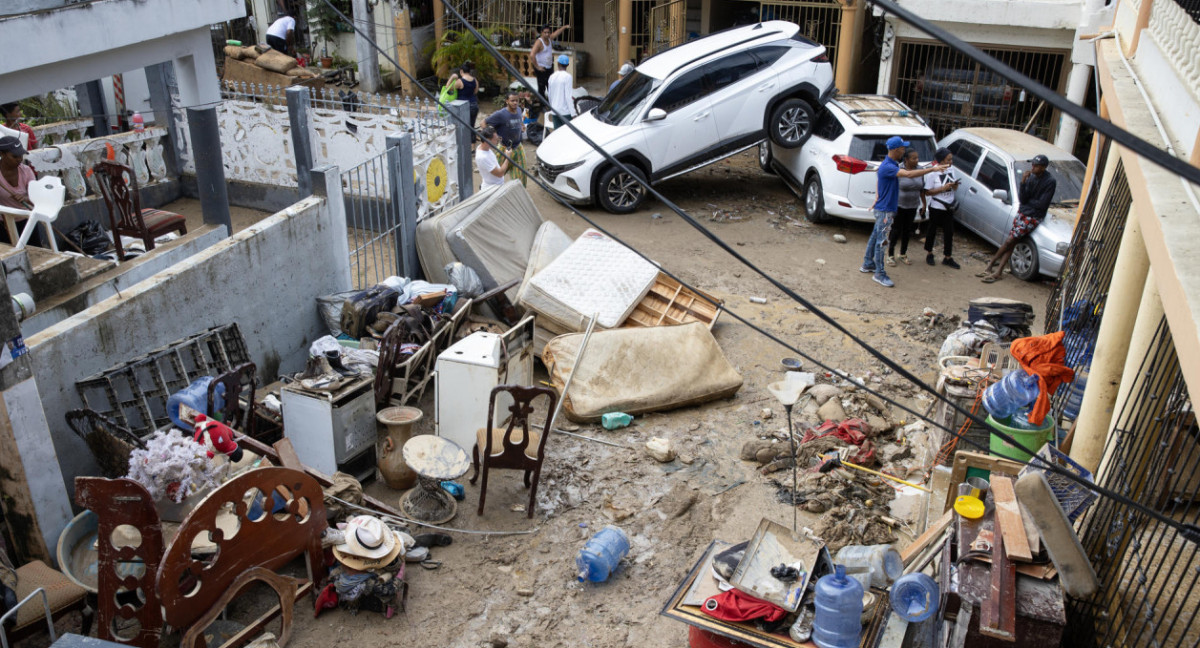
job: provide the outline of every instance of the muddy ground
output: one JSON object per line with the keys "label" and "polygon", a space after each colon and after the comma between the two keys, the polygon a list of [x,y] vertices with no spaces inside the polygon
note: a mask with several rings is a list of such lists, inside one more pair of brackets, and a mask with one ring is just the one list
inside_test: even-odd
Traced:
{"label": "muddy ground", "polygon": [[[776,496],[787,471],[764,477],[756,464],[738,459],[743,443],[783,429],[783,413],[764,386],[781,376],[780,358],[794,355],[725,314],[712,332],[745,381],[735,398],[639,418],[628,428],[610,432],[584,425],[577,432],[628,446],[621,449],[557,434],[549,440],[536,513],[530,521],[520,509],[528,497],[515,470],[492,473],[485,515],[477,517],[478,489],[469,485],[452,528],[532,532],[526,535],[493,537],[453,532],[454,545],[432,552],[441,567],[431,571],[410,564],[408,610],[388,621],[378,614],[328,611],[314,620],[308,599],[301,601],[290,646],[299,648],[353,645],[368,648],[396,645],[466,647],[490,646],[535,647],[687,646],[687,627],[660,615],[661,608],[707,545],[714,539],[736,542],[748,539],[764,516],[790,526],[793,510]],[[970,298],[998,295],[1030,302],[1040,317],[1049,291],[1047,283],[1025,283],[1009,277],[989,287],[973,278],[993,249],[976,237],[959,232],[955,254],[963,269],[924,265],[923,251],[909,249],[915,264],[888,269],[897,287],[885,289],[858,272],[870,225],[844,222],[821,225],[807,223],[801,204],[777,179],[762,172],[749,152],[658,186],[659,190],[764,271],[797,291],[853,332],[929,382],[935,379],[934,359],[946,330],[928,332],[917,320],[926,306],[948,316],[963,315]],[[929,404],[867,353],[714,246],[662,204],[652,200],[636,213],[618,217],[592,208],[586,214],[687,281],[720,298],[733,310],[831,367],[856,375],[921,412]],[[632,539],[631,554],[611,581],[598,585],[576,583],[574,557],[587,535],[612,522],[622,527]],[[530,184],[538,209],[574,237],[588,225]],[[671,438],[681,458],[663,465],[648,456],[641,447],[652,436]],[[799,523],[816,529],[839,526],[805,509]],[[371,494],[394,503],[400,495],[378,482],[367,487]],[[427,415],[418,430],[432,432],[432,389],[421,404]],[[896,425],[913,421],[914,416],[892,409],[883,418]],[[900,547],[912,538],[901,528],[896,535]],[[765,306],[749,301],[753,296],[767,299]],[[834,234],[845,235],[847,243],[834,242]]]}

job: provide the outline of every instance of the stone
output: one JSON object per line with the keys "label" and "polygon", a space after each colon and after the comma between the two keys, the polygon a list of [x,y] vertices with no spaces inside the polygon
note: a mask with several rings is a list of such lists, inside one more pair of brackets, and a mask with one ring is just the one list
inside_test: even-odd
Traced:
{"label": "stone", "polygon": [[649,455],[657,461],[661,463],[667,463],[675,459],[676,453],[669,439],[658,437],[652,437],[645,445],[646,450]]}
{"label": "stone", "polygon": [[837,386],[826,384],[819,384],[808,388],[807,393],[812,395],[813,402],[819,406],[824,404],[832,397],[840,395],[842,390]]}
{"label": "stone", "polygon": [[759,453],[765,449],[771,449],[773,444],[770,440],[758,439],[751,439],[744,444],[740,453],[740,459],[747,461],[756,460]]}
{"label": "stone", "polygon": [[874,394],[868,394],[866,397],[867,404],[882,414],[887,414],[886,404],[882,398]]}
{"label": "stone", "polygon": [[828,509],[825,503],[819,500],[814,499],[805,502],[804,507],[808,512],[815,513],[823,513]]}
{"label": "stone", "polygon": [[773,414],[772,410],[769,408],[763,408],[760,413],[760,418],[766,420],[772,418]]}
{"label": "stone", "polygon": [[841,403],[839,398],[830,398],[817,410],[818,418],[825,420],[829,420],[839,424],[847,417]]}
{"label": "stone", "polygon": [[846,243],[847,239],[844,235],[840,234],[834,234],[832,237],[835,242],[840,243]]}
{"label": "stone", "polygon": [[677,482],[673,488],[658,502],[657,507],[668,519],[678,518],[685,514],[699,500],[699,494],[691,486],[684,482]]}
{"label": "stone", "polygon": [[527,597],[532,597],[534,594],[534,590],[526,588],[522,588],[517,590],[516,592],[518,596]]}

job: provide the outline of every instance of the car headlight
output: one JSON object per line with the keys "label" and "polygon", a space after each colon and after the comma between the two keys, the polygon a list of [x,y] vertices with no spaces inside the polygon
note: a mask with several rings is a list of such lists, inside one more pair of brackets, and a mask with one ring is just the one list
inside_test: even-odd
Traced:
{"label": "car headlight", "polygon": [[1066,256],[1069,250],[1069,242],[1058,242],[1056,245],[1056,253],[1063,256]]}
{"label": "car headlight", "polygon": [[554,182],[560,174],[577,168],[583,164],[583,160],[563,165],[554,165],[548,164],[539,160],[538,165],[540,174],[550,182]]}

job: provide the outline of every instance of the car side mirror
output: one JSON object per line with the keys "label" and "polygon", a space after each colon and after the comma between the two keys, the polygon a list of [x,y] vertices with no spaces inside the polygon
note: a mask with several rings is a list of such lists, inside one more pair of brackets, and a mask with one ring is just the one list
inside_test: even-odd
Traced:
{"label": "car side mirror", "polygon": [[666,111],[660,108],[652,108],[649,112],[643,121],[649,122],[663,120],[667,115]]}
{"label": "car side mirror", "polygon": [[997,189],[992,192],[992,197],[1007,204],[1010,202],[1009,195],[1007,191],[1002,189]]}

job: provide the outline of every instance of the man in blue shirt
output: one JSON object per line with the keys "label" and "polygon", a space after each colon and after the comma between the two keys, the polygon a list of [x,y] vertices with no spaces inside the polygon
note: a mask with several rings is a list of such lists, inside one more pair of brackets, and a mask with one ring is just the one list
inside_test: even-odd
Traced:
{"label": "man in blue shirt", "polygon": [[873,274],[873,280],[885,287],[893,287],[894,283],[888,276],[885,270],[884,261],[891,228],[897,209],[899,194],[899,177],[918,177],[937,171],[943,171],[948,168],[948,164],[935,165],[924,169],[905,169],[900,167],[899,163],[910,143],[897,136],[891,136],[886,143],[888,153],[879,166],[877,172],[877,198],[872,208],[874,212],[875,226],[869,239],[860,272]]}

